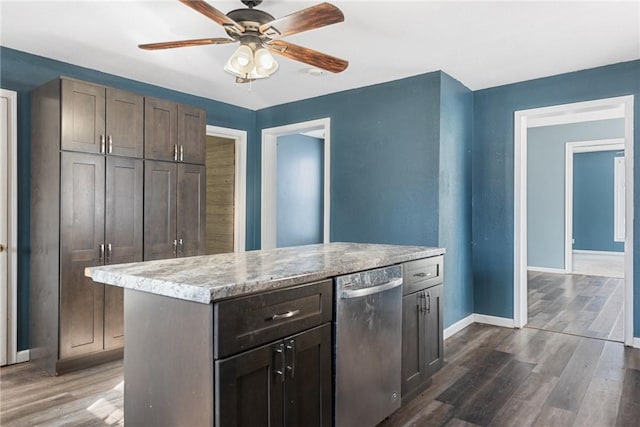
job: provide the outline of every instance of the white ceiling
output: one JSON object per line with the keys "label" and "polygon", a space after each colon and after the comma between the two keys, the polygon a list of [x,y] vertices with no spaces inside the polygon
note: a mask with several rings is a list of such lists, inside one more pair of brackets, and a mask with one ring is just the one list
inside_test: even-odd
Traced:
{"label": "white ceiling", "polygon": [[[349,60],[349,68],[341,74],[309,75],[304,64],[278,57],[280,70],[270,78],[247,85],[236,84],[233,77],[223,71],[224,63],[238,45],[201,46],[150,52],[138,49],[137,44],[185,39],[226,36],[221,27],[176,0],[118,1],[50,1],[0,0],[0,45],[141,81],[240,106],[255,109],[439,70],[443,70],[474,90],[640,58],[640,2],[526,1],[473,2],[393,1],[333,1],[345,14],[345,22],[285,38],[291,42]],[[260,7],[277,18],[320,2],[265,0]],[[224,13],[243,6],[240,1],[208,1]]]}

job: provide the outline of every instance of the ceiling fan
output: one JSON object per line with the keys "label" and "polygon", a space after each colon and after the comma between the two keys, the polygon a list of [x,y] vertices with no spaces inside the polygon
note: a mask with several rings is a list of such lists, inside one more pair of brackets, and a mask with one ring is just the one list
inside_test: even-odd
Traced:
{"label": "ceiling fan", "polygon": [[256,79],[268,77],[278,69],[278,65],[271,53],[278,55],[335,73],[343,72],[348,67],[348,61],[320,52],[281,40],[284,37],[344,21],[344,15],[336,6],[325,2],[277,19],[268,13],[254,8],[262,3],[262,0],[240,0],[247,8],[232,10],[226,15],[203,0],[178,0],[212,20],[223,27],[230,38],[209,38],[144,44],[138,45],[140,49],[151,50],[240,42],[240,44],[223,69],[236,76],[236,82],[245,83]]}

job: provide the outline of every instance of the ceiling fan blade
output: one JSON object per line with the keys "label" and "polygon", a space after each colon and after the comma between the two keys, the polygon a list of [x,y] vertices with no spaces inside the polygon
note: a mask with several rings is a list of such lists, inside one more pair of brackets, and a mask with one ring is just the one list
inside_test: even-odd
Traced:
{"label": "ceiling fan blade", "polygon": [[223,44],[235,42],[236,41],[232,39],[220,38],[207,38],[203,39],[197,39],[177,41],[143,44],[138,45],[139,48],[147,50],[154,50],[174,48],[182,47],[195,46],[207,45],[216,44]]}
{"label": "ceiling fan blade", "polygon": [[242,33],[246,30],[242,26],[232,19],[228,17],[223,13],[209,4],[202,0],[179,0],[179,1],[200,13],[222,26],[232,29],[237,33]]}
{"label": "ceiling fan blade", "polygon": [[287,58],[308,64],[335,73],[343,72],[348,66],[348,61],[322,53],[317,51],[279,40],[276,40],[264,45],[271,51]]}
{"label": "ceiling fan blade", "polygon": [[326,2],[315,6],[307,8],[286,16],[261,25],[259,28],[260,33],[274,39],[314,29],[344,21],[344,14],[335,6]]}

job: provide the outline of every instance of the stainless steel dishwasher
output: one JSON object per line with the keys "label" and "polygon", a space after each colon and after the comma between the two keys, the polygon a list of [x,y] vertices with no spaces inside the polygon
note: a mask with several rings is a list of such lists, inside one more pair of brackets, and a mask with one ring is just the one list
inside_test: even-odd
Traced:
{"label": "stainless steel dishwasher", "polygon": [[401,375],[402,297],[402,269],[400,265],[336,277],[335,358],[335,427],[373,427],[400,407]]}

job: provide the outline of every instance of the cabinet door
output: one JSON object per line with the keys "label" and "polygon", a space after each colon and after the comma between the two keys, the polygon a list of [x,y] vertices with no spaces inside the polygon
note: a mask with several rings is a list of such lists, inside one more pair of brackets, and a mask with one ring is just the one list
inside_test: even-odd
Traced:
{"label": "cabinet door", "polygon": [[176,257],[176,184],[177,164],[173,163],[156,161],[145,161],[144,182],[144,261]]}
{"label": "cabinet door", "polygon": [[174,161],[174,151],[178,143],[177,132],[177,104],[169,101],[146,97],[145,102],[144,127],[144,157],[148,159]]}
{"label": "cabinet door", "polygon": [[[108,157],[106,161],[106,195],[105,224],[106,264],[112,264],[142,261],[143,223],[143,161],[129,158]],[[104,345],[106,349],[124,346],[123,309],[123,289],[112,286],[105,286],[105,310]]]}
{"label": "cabinet door", "polygon": [[102,153],[105,146],[105,87],[71,80],[62,79],[61,148],[66,150],[90,153]]}
{"label": "cabinet door", "polygon": [[429,377],[441,368],[444,362],[443,324],[443,284],[426,289],[426,302],[427,306],[426,319],[426,363]]}
{"label": "cabinet door", "polygon": [[245,352],[233,357],[215,362],[215,423],[216,427],[252,427],[283,426],[283,389],[284,345],[282,341]]}
{"label": "cabinet door", "polygon": [[104,285],[94,284],[91,279],[84,276],[85,267],[103,264],[100,248],[104,241],[104,211],[105,161],[103,156],[78,153],[61,153],[61,236],[60,331],[60,359],[103,350],[103,327]]}
{"label": "cabinet door", "polygon": [[143,157],[144,145],[144,98],[137,94],[110,88],[106,88],[106,124],[107,152],[110,154],[132,157]]}
{"label": "cabinet door", "polygon": [[180,160],[188,163],[205,164],[206,115],[204,110],[194,107],[178,104],[178,143],[181,147],[181,151]]}
{"label": "cabinet door", "polygon": [[403,297],[402,349],[402,380],[401,393],[403,398],[412,391],[420,387],[427,377],[427,373],[425,361],[425,350],[424,348],[426,340],[425,332],[424,300],[425,296],[424,291],[418,291]]}
{"label": "cabinet door", "polygon": [[187,256],[204,255],[206,246],[206,167],[200,165],[178,164],[177,198],[178,202],[177,215],[177,237],[179,242],[178,251],[178,256]]}
{"label": "cabinet door", "polygon": [[332,370],[331,366],[332,354],[331,324],[324,325],[307,331],[295,336],[285,339],[285,374],[284,397],[284,426],[289,427],[303,426],[310,427],[330,427],[332,423]]}

